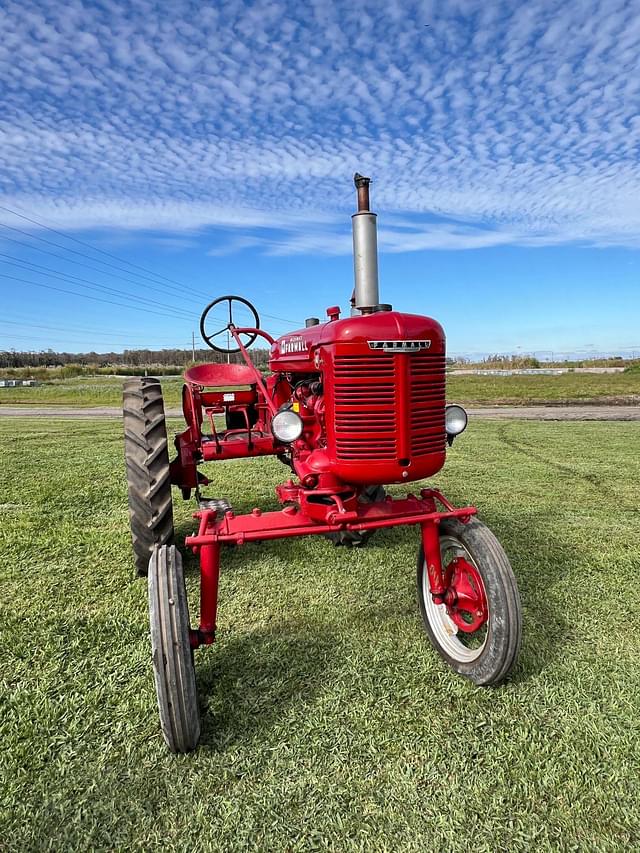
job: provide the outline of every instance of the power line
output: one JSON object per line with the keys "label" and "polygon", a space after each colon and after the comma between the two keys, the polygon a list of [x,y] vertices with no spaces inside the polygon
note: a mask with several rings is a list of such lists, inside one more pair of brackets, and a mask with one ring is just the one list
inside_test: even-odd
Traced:
{"label": "power line", "polygon": [[154,271],[132,262],[123,257],[99,248],[90,243],[58,230],[46,224],[40,220],[27,216],[0,204],[0,209],[8,212],[22,219],[45,229],[77,244],[85,246],[96,252],[120,261],[154,276],[177,285],[183,289],[184,284],[157,273]]}
{"label": "power line", "polygon": [[148,314],[153,314],[159,316],[173,318],[175,319],[175,315],[165,312],[160,312],[153,309],[140,307],[121,303],[72,291],[66,289],[44,284],[21,278],[0,273],[0,277],[9,280],[63,293],[91,300],[113,305],[131,310],[136,310]]}
{"label": "power line", "polygon": [[[171,287],[155,282],[146,275],[144,276],[113,265],[99,259],[93,258],[84,253],[34,235],[29,232],[0,222],[0,226],[13,230],[28,237],[45,243],[104,265],[122,272],[135,275],[158,286],[164,286],[166,289],[176,291],[183,296],[186,289],[200,298],[204,295],[184,284],[129,261],[115,254],[94,246],[88,242],[64,233],[32,217],[27,216],[0,204],[0,209],[71,241],[87,247],[93,251],[112,258],[172,284],[178,287]],[[269,314],[264,311],[263,316],[296,326],[301,326],[303,322]]]}
{"label": "power line", "polygon": [[[166,288],[173,295],[177,294],[184,297],[185,290],[189,291],[201,300],[204,295],[188,287],[177,288],[157,282],[125,269],[119,268],[105,262],[41,237],[19,228],[0,222],[0,227],[13,231],[29,238],[60,249],[64,252],[70,252],[84,258],[124,272],[130,275],[138,276],[143,281],[138,281],[109,273],[112,277],[122,279],[138,286],[152,284],[156,287]],[[45,253],[64,261],[86,267],[103,275],[107,274],[105,270],[81,262],[34,246],[37,251]],[[26,245],[24,242],[10,238],[5,238],[21,245]]]}
{"label": "power line", "polygon": [[[153,284],[157,287],[163,287],[171,292],[177,293],[183,297],[185,290],[191,293],[201,299],[203,294],[186,285],[161,275],[131,262],[113,253],[99,249],[91,244],[44,224],[36,219],[24,215],[3,205],[0,205],[0,210],[4,210],[27,221],[46,229],[46,230],[79,244],[101,254],[115,259],[148,273],[157,278],[163,279],[169,282],[173,282],[177,287],[155,281],[147,275],[142,275],[100,260],[99,258],[93,258],[85,252],[80,252],[76,250],[36,235],[15,226],[0,222],[0,227],[9,229],[25,236],[33,240],[37,240],[47,245],[52,246],[65,252],[69,252],[80,257],[130,275],[135,275],[147,282]],[[293,320],[286,317],[279,317],[273,314],[267,314],[265,311],[262,316],[295,326],[301,326],[302,322],[298,320]],[[80,263],[70,258],[61,258],[61,259],[71,263]],[[104,270],[96,269],[96,267],[88,267],[96,272],[100,272],[104,273]],[[140,284],[130,279],[122,279],[133,284]],[[46,252],[58,258],[61,256],[51,252]],[[43,249],[38,249],[38,251],[46,251]],[[86,264],[81,264],[81,266],[86,266]]]}
{"label": "power line", "polygon": [[[70,273],[61,273],[50,267],[45,266],[4,253],[0,253],[4,257],[15,259],[20,263],[46,270],[48,274],[52,274],[58,277],[63,277],[65,281],[72,278],[85,282],[96,283],[78,276],[74,276]],[[105,271],[93,266],[74,259],[67,258],[57,253],[35,246],[34,249],[39,252],[64,261],[95,271],[102,275],[106,275]],[[266,317],[292,325],[301,326],[302,324],[295,321],[269,314],[263,313],[262,316]],[[130,279],[108,273],[113,278],[139,286],[142,284],[132,279]],[[26,245],[23,241],[10,237],[5,236],[3,239],[7,240],[20,246]],[[121,293],[127,297],[141,301],[140,297],[120,291],[114,289],[117,294]],[[241,304],[237,310],[243,311],[249,314],[249,309]],[[175,310],[185,313],[185,309],[176,308]],[[5,225],[0,222],[0,227],[11,227]],[[28,236],[32,236],[25,232],[20,232]],[[215,311],[211,316],[216,317]],[[101,287],[106,287],[102,285],[95,285]],[[195,315],[189,315],[191,319]],[[156,302],[156,304],[165,304]]]}
{"label": "power line", "polygon": [[[81,344],[94,346],[95,342],[90,338],[53,337],[37,335],[22,335],[13,333],[8,335],[0,335],[0,342],[5,338],[8,340],[42,341],[50,343],[62,344],[71,343],[75,345]],[[142,346],[129,342],[119,344],[121,347],[138,351],[143,350],[160,351],[164,349],[176,349],[181,351],[184,349],[178,346],[174,347],[166,345],[150,345]],[[117,350],[112,349],[108,349],[109,352]],[[91,350],[97,352],[97,350]]]}
{"label": "power line", "polygon": [[[13,325],[25,329],[37,329],[48,330],[65,333],[68,337],[62,338],[50,338],[45,335],[26,336],[8,331],[0,330],[0,340],[4,337],[12,339],[45,340],[66,340],[83,343],[92,342],[95,336],[122,337],[127,339],[126,343],[119,342],[118,345],[134,349],[167,349],[190,350],[192,347],[191,342],[187,345],[152,344],[143,339],[139,339],[134,342],[129,335],[88,329],[69,328],[40,324],[36,324],[0,319],[0,325]],[[77,337],[77,333],[82,334],[85,331],[90,337]],[[205,346],[199,346],[197,350],[203,350]],[[107,343],[101,345],[107,346]]]}
{"label": "power line", "polygon": [[[24,230],[23,228],[18,228],[14,225],[8,225],[4,222],[0,224],[3,228],[7,228],[11,231],[15,231],[19,234],[23,234],[33,240],[38,240],[42,243],[46,243],[49,246],[53,246],[57,249],[62,249],[63,252],[69,252],[82,258],[86,258],[99,264],[128,274],[137,276],[145,281],[150,282],[158,287],[165,287],[183,294],[185,290],[191,289],[184,285],[175,286],[166,284],[161,284],[151,278],[147,275],[143,275],[121,267],[111,264],[107,261],[102,261],[98,258],[93,258],[85,252],[80,252],[76,249],[71,249],[67,246],[62,245],[53,241]],[[67,235],[62,234],[63,238]]]}
{"label": "power line", "polygon": [[[64,274],[45,266],[26,261],[4,253],[0,253],[0,257],[16,259],[4,263],[10,266],[14,266],[37,275],[48,275],[67,283],[74,284],[81,282],[78,286],[117,296],[128,301],[134,301],[143,305],[151,304],[170,310],[172,314],[166,313],[165,316],[172,317],[178,315],[193,323],[196,316],[185,309],[145,297],[140,297],[118,289],[99,284],[90,280],[70,274]],[[37,286],[38,282],[28,282]],[[44,272],[37,271],[42,269]],[[31,267],[37,268],[32,270]]]}
{"label": "power line", "polygon": [[[160,302],[146,297],[142,297],[100,284],[90,280],[70,274],[61,273],[48,267],[18,258],[0,252],[0,258],[11,258],[9,262],[3,262],[10,266],[17,266],[22,269],[26,267],[25,271],[32,272],[37,275],[47,275],[74,284],[81,281],[79,286],[101,291],[116,295],[127,300],[132,300],[144,304],[153,304],[162,308],[166,308],[183,315],[193,321],[193,314],[180,307]],[[36,268],[33,270],[29,267]]]}
{"label": "power line", "polygon": [[[180,353],[190,354],[191,350],[191,343],[181,345],[157,344],[149,344],[142,346],[129,343],[121,343],[121,347],[132,350],[136,352],[146,351],[157,352],[170,351],[174,350]],[[33,342],[38,341],[61,343],[70,342],[76,344],[91,344],[94,342],[90,339],[52,338],[45,336],[36,336],[13,334],[6,336],[9,340],[24,340]],[[99,351],[91,349],[91,351],[98,355],[105,355],[118,350],[112,349]],[[197,354],[207,348],[198,346],[195,351]],[[0,346],[0,352],[6,352],[7,350]],[[86,354],[86,352],[79,354]]]}
{"label": "power line", "polygon": [[0,325],[7,325],[18,326],[21,328],[30,328],[64,332],[65,333],[88,333],[94,336],[113,337],[126,338],[131,341],[131,336],[127,334],[94,329],[90,328],[67,327],[53,326],[41,324],[36,324],[23,321],[0,319]]}

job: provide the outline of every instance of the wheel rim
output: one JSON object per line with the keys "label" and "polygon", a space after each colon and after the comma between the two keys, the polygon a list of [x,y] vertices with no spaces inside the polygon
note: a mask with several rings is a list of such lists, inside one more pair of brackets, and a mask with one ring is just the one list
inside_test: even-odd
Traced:
{"label": "wheel rim", "polygon": [[449,603],[438,604],[433,601],[429,585],[428,573],[424,564],[422,575],[422,595],[427,619],[437,642],[448,656],[460,663],[470,663],[476,660],[484,650],[487,641],[490,616],[483,582],[476,563],[461,541],[452,536],[441,536],[440,541],[441,558]]}

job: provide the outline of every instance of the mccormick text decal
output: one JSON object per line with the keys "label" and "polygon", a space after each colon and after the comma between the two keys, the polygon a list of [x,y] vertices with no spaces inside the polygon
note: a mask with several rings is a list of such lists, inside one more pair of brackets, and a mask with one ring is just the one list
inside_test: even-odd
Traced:
{"label": "mccormick text decal", "polygon": [[280,350],[282,355],[283,354],[306,352],[307,348],[307,345],[303,339],[298,336],[282,339]]}

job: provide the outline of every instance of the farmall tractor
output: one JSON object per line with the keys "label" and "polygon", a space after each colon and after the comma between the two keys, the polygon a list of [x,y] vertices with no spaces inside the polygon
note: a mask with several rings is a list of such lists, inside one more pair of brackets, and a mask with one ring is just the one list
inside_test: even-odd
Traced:
{"label": "farmall tractor", "polygon": [[[418,493],[392,498],[383,486],[425,480],[443,468],[447,447],[467,425],[465,410],[445,402],[445,335],[440,325],[429,317],[395,311],[378,299],[376,215],[369,210],[369,179],[355,174],[359,210],[352,216],[355,278],[351,315],[341,319],[339,307],[329,307],[325,323],[310,317],[304,328],[274,340],[261,326],[255,307],[241,297],[221,296],[205,309],[200,323],[203,339],[214,351],[240,353],[243,364],[206,363],[185,371],[182,406],[187,428],[175,437],[176,458],[170,462],[161,389],[156,378],[134,378],[124,387],[124,425],[130,520],[137,571],[147,575],[154,675],[162,730],[170,750],[183,753],[197,746],[200,728],[193,653],[215,640],[221,555],[224,547],[320,533],[338,545],[363,546],[375,531],[404,524],[420,529],[417,563],[417,598],[422,621],[431,644],[451,668],[477,685],[494,685],[506,678],[517,658],[521,634],[520,603],[515,578],[504,550],[490,530],[477,519],[475,506],[454,507],[437,489],[417,487]],[[274,455],[290,470],[288,479],[275,490],[282,509],[236,514],[224,497],[205,497],[201,490],[210,483],[199,467],[208,462]],[[187,499],[195,494],[197,529],[184,544],[198,556],[200,569],[199,624],[191,626],[180,552],[173,542],[172,485]],[[269,372],[265,377],[253,364],[247,350],[260,337],[270,345]],[[236,325],[233,314],[240,306],[254,318],[250,325]],[[224,319],[211,322],[224,309]]]}

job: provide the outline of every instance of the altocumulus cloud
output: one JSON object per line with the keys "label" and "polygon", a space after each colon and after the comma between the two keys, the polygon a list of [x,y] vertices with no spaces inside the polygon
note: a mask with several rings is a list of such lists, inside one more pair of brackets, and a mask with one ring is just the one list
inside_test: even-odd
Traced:
{"label": "altocumulus cloud", "polygon": [[0,82],[4,96],[0,125],[4,202],[72,229],[112,227],[174,233],[220,228],[226,236],[213,252],[239,251],[251,245],[273,254],[349,252],[349,241],[340,225],[352,203],[348,180],[355,168],[374,176],[376,206],[386,211],[380,240],[388,252],[514,244],[640,245],[640,9],[636,3],[607,0],[508,2],[337,2],[268,0],[184,3],[54,2],[4,2],[0,15]]}

